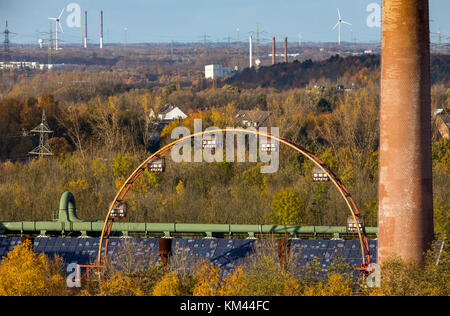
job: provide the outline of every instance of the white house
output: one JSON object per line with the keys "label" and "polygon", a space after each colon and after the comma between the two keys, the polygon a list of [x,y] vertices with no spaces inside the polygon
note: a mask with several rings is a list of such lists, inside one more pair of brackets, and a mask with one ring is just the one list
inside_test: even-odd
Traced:
{"label": "white house", "polygon": [[262,127],[266,127],[271,125],[270,117],[272,113],[270,111],[252,110],[240,110],[236,115],[236,121],[247,127],[253,127],[257,128]]}
{"label": "white house", "polygon": [[172,121],[178,119],[183,119],[187,118],[187,115],[178,107],[172,105],[166,104],[161,110],[159,114],[158,115],[158,119],[161,121],[166,121],[164,122]]}

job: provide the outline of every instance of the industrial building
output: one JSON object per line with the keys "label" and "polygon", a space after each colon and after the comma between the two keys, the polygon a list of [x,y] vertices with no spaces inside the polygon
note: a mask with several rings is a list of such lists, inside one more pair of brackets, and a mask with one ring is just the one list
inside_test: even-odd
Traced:
{"label": "industrial building", "polygon": [[26,61],[20,62],[10,61],[12,62],[0,62],[0,69],[3,70],[8,70],[12,69],[21,70],[41,70],[54,68],[52,64],[41,64],[37,62],[30,62]]}
{"label": "industrial building", "polygon": [[224,77],[231,76],[233,73],[232,69],[228,67],[225,67],[221,65],[217,64],[212,64],[210,65],[205,65],[205,78],[208,79],[222,78]]}

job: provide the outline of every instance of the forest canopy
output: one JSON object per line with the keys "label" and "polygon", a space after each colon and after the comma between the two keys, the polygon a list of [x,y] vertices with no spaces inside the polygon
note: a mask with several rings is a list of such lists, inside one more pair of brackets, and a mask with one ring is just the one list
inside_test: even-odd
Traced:
{"label": "forest canopy", "polygon": [[[186,87],[176,84],[151,86],[143,73],[132,70],[127,72],[61,71],[31,74],[1,73],[0,126],[0,220],[49,220],[57,207],[60,194],[68,189],[75,194],[80,217],[87,220],[102,219],[117,189],[140,162],[152,152],[170,141],[170,134],[174,127],[182,125],[192,129],[194,119],[202,119],[203,127],[243,126],[235,114],[245,109],[270,112],[270,125],[279,127],[280,135],[302,145],[328,164],[344,182],[370,226],[377,226],[378,147],[379,137],[379,57],[374,54],[343,58],[336,56],[324,61],[295,62],[260,68],[257,72],[246,69],[227,82],[207,87]],[[331,183],[314,183],[311,178],[312,164],[285,147],[281,147],[279,172],[268,175],[259,173],[260,166],[253,163],[175,163],[167,156],[167,171],[162,174],[144,172],[127,196],[131,211],[127,221],[258,224],[344,225],[348,214],[345,203]],[[433,152],[435,233],[448,233],[449,211],[450,144],[440,133],[433,113],[438,109],[450,109],[449,56],[434,56],[432,62],[432,91]],[[48,144],[55,156],[45,159],[30,160],[28,152],[38,144],[39,138],[28,131],[39,124],[44,110],[52,134]],[[152,134],[158,124],[157,115],[167,105],[177,106],[188,115],[185,120],[175,120],[157,131],[159,138],[155,144]],[[346,89],[336,87],[336,74],[340,82]]]}
{"label": "forest canopy", "polygon": [[[347,57],[343,58],[338,55],[333,56],[326,60],[313,62],[311,59],[301,62],[295,61],[291,63],[279,63],[272,66],[265,66],[258,69],[252,68],[248,68],[227,80],[227,83],[243,88],[270,87],[279,89],[302,88],[314,81],[325,80],[335,80],[337,84],[342,84],[347,87],[351,87],[352,82],[357,87],[361,87],[366,85],[368,80],[379,80],[378,76],[373,75],[379,73],[380,61],[380,55],[366,54],[364,55]],[[431,61],[431,79],[433,84],[439,82],[448,83],[450,76],[450,55],[433,55]]]}

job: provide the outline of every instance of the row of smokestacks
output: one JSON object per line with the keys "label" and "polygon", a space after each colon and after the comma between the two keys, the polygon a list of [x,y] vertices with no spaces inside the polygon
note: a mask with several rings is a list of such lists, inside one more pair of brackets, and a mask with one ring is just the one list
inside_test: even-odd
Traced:
{"label": "row of smokestacks", "polygon": [[[272,64],[273,66],[276,62],[276,42],[275,37],[272,37]],[[286,63],[288,62],[287,49],[288,49],[287,44],[287,37],[285,37],[284,40],[284,62]]]}
{"label": "row of smokestacks", "polygon": [[[101,11],[100,14],[100,48],[103,48],[103,11]],[[85,11],[84,18],[84,48],[87,48],[87,11]]]}
{"label": "row of smokestacks", "polygon": [[[253,39],[251,35],[249,38],[249,67],[252,68],[253,66]],[[273,66],[276,62],[276,41],[275,37],[272,37],[272,64]],[[284,57],[284,62],[287,63],[288,61],[288,44],[287,37],[284,37],[284,54],[283,59]]]}

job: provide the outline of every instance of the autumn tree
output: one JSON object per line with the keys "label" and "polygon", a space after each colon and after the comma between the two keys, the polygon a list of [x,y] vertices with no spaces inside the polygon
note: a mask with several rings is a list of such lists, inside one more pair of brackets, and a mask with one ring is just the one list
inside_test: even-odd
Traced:
{"label": "autumn tree", "polygon": [[43,254],[39,254],[34,253],[31,246],[31,242],[27,240],[23,243],[17,246],[5,257],[0,265],[0,296],[54,296],[67,295],[65,278],[60,273],[61,266],[62,262],[58,257],[53,261],[49,259]]}
{"label": "autumn tree", "polygon": [[300,225],[304,221],[305,215],[305,202],[303,197],[294,191],[290,188],[283,188],[282,190],[274,194],[271,204],[272,213],[270,215],[270,219],[274,224],[289,225]]}
{"label": "autumn tree", "polygon": [[310,287],[305,290],[305,295],[308,296],[352,296],[354,291],[352,290],[353,282],[350,280],[345,278],[340,274],[337,273],[330,275],[326,281],[322,281]]}

